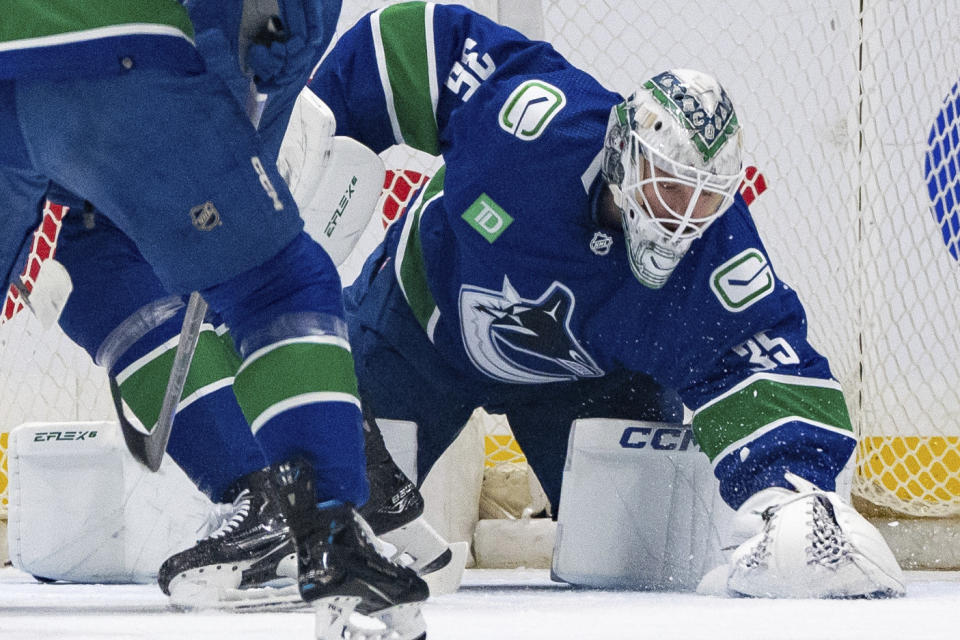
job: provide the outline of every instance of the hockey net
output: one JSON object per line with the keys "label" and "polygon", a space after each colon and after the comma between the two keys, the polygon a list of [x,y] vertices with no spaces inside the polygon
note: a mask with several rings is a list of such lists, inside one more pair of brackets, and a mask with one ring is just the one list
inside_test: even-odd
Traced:
{"label": "hockey net", "polygon": [[[546,0],[523,3],[489,0],[472,6],[534,37],[546,39],[575,64],[589,71],[607,86],[627,94],[651,74],[674,66],[705,69],[720,78],[733,100],[745,130],[745,160],[751,166],[742,189],[779,275],[797,291],[807,310],[810,342],[830,359],[832,372],[843,386],[854,427],[860,439],[853,478],[853,501],[864,513],[899,526],[881,528],[906,566],[960,566],[960,556],[949,551],[960,530],[960,296],[958,237],[960,126],[960,44],[952,25],[960,24],[960,4],[947,0],[908,4],[886,0],[729,0],[671,3],[648,0]],[[488,436],[508,428],[499,417],[484,417]]]}
{"label": "hockey net", "polygon": [[[627,93],[650,74],[671,67],[702,68],[720,78],[735,104],[744,129],[745,162],[760,168],[767,188],[750,206],[778,274],[797,291],[807,310],[811,343],[829,358],[833,373],[843,386],[859,442],[853,488],[856,505],[872,516],[941,523],[960,516],[960,289],[955,243],[953,257],[944,242],[957,235],[957,154],[960,113],[956,86],[960,72],[960,43],[952,26],[960,19],[960,4],[945,0],[906,4],[887,0],[795,0],[776,2],[736,0],[682,3],[568,0],[542,2],[543,34],[571,61],[595,74],[605,85]],[[954,563],[935,538],[917,542],[932,554],[920,559],[917,548],[897,553],[914,555],[904,562],[943,567]],[[939,203],[939,216],[931,215],[931,203]],[[929,154],[933,169],[924,169]]]}
{"label": "hockey net", "polygon": [[[945,243],[957,230],[957,154],[960,113],[956,86],[960,72],[960,42],[954,31],[960,20],[960,3],[945,0],[909,4],[885,0],[719,0],[679,3],[644,0],[548,0],[524,2],[478,0],[466,3],[537,38],[549,39],[562,54],[612,88],[626,94],[652,73],[671,67],[701,68],[718,76],[730,94],[744,123],[746,162],[760,168],[766,189],[750,206],[779,276],[796,289],[807,310],[811,343],[830,359],[832,371],[843,386],[859,441],[853,493],[863,511],[926,522],[943,522],[960,517],[960,285],[955,245]],[[21,313],[0,330],[0,433],[26,420],[109,419],[113,409],[101,371],[55,329],[44,332],[29,313]],[[341,24],[348,27],[366,11],[389,2],[345,3]],[[502,449],[492,438],[487,463],[495,467]],[[494,417],[484,429],[502,436],[507,425]],[[428,173],[431,168],[418,158],[412,169]],[[405,166],[394,157],[387,166]]]}

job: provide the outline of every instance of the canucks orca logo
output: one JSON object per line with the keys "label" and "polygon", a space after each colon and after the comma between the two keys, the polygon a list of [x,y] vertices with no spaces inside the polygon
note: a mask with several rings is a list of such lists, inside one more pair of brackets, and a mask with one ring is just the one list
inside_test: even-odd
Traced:
{"label": "canucks orca logo", "polygon": [[462,286],[460,296],[461,331],[465,348],[474,365],[488,376],[501,381],[513,383],[543,383],[603,376],[603,372],[573,336],[569,325],[575,302],[572,292],[561,283],[555,282],[536,300],[522,299],[505,276],[502,291],[494,291],[468,285]]}

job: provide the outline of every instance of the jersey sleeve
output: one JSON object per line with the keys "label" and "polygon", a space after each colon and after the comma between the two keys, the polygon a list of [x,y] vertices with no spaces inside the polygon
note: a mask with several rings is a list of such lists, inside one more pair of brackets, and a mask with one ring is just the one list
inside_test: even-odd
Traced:
{"label": "jersey sleeve", "polygon": [[699,279],[708,285],[700,293],[705,302],[685,348],[675,345],[676,352],[689,354],[678,369],[685,378],[677,385],[686,405],[693,410],[693,427],[699,445],[711,460],[725,501],[736,508],[757,491],[772,486],[787,486],[783,476],[787,470],[802,476],[826,490],[835,490],[836,478],[849,460],[856,443],[842,388],[833,377],[827,359],[808,342],[806,314],[795,292],[777,277],[742,201],[713,236],[733,239],[734,247],[723,252],[724,258],[710,261]]}
{"label": "jersey sleeve", "polygon": [[446,130],[452,116],[479,92],[494,74],[517,74],[511,64],[497,66],[493,60],[525,61],[525,72],[545,72],[565,64],[548,44],[529,40],[515,30],[505,27],[461,6],[408,1],[369,13],[343,35],[315,72],[308,85],[331,108],[337,119],[336,133],[359,140],[378,153],[395,144],[405,144],[433,155],[442,155],[447,143]]}

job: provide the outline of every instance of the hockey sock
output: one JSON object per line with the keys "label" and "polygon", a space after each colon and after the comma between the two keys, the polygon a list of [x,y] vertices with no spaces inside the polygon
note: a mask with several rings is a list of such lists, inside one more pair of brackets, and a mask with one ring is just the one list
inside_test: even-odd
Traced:
{"label": "hockey sock", "polygon": [[[168,453],[199,488],[214,501],[220,501],[227,488],[237,479],[266,465],[264,455],[249,429],[231,388],[239,360],[228,334],[219,334],[209,323],[202,327],[168,445]],[[127,418],[145,425],[153,425],[158,417],[178,340],[181,312],[147,334],[118,359],[113,368],[127,412]]]}
{"label": "hockey sock", "polygon": [[318,500],[337,499],[361,505],[368,499],[359,402],[352,360],[346,338],[335,334],[319,333],[283,340],[263,346],[248,357],[235,378],[234,391],[258,441],[270,460],[284,460],[299,454],[309,457],[315,470]]}
{"label": "hockey sock", "polygon": [[202,292],[208,303],[224,317],[244,358],[233,385],[235,395],[270,464],[278,463],[301,454],[311,463],[316,475],[317,500],[336,499],[362,505],[368,496],[360,408],[356,379],[343,315],[340,280],[332,260],[318,245],[303,233],[278,254],[257,268]]}

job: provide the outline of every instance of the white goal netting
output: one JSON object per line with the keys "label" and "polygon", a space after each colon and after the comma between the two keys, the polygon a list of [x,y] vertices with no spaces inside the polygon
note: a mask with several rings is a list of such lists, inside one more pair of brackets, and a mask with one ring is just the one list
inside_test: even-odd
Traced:
{"label": "white goal netting", "polygon": [[[812,343],[830,358],[833,371],[843,386],[860,442],[854,493],[875,503],[915,516],[960,516],[960,283],[957,264],[944,243],[944,233],[932,214],[924,163],[934,148],[934,191],[939,194],[947,235],[956,230],[958,118],[956,84],[960,75],[960,3],[948,0],[903,3],[891,0],[725,0],[671,3],[642,0],[479,1],[467,3],[493,16],[512,21],[533,36],[546,38],[574,63],[592,72],[606,85],[625,94],[650,74],[671,67],[702,68],[719,77],[732,97],[745,130],[746,160],[761,171],[768,187],[751,207],[780,276],[795,288],[807,307]],[[101,373],[57,331],[43,333],[29,315],[22,314],[0,330],[0,432],[26,420],[110,418],[112,411]],[[365,10],[388,3],[344,2],[342,25],[352,24]]]}

